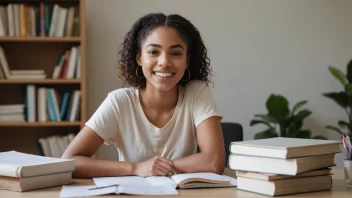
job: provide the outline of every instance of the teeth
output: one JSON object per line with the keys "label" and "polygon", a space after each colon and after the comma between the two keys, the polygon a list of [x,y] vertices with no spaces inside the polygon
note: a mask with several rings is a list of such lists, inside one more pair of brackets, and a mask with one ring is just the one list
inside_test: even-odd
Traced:
{"label": "teeth", "polygon": [[156,72],[154,73],[156,76],[163,77],[167,77],[172,76],[172,73],[166,73]]}

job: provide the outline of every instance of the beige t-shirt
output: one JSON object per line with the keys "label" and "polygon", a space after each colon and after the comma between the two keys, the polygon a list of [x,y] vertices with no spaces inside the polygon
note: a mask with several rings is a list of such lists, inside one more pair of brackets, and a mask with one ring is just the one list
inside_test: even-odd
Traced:
{"label": "beige t-shirt", "polygon": [[114,143],[118,151],[120,161],[131,161],[136,162],[146,160],[161,154],[165,146],[168,145],[166,157],[172,160],[190,155],[196,152],[197,147],[196,128],[200,123],[210,117],[217,116],[222,119],[213,98],[210,88],[202,81],[197,80],[189,82],[186,86],[178,86],[179,91],[177,104],[172,117],[166,125],[162,128],[155,127],[147,118],[141,106],[139,95],[139,90],[136,88],[123,88],[111,91],[93,115],[85,124],[92,129],[108,143]]}

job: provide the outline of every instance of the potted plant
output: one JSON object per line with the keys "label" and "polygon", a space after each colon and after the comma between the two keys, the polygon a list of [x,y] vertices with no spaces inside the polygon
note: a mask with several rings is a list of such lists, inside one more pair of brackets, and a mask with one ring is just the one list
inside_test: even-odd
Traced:
{"label": "potted plant", "polygon": [[259,114],[253,115],[259,119],[254,119],[250,121],[250,127],[259,124],[264,124],[268,128],[261,132],[257,133],[254,137],[254,139],[260,139],[276,137],[281,136],[281,137],[304,138],[328,139],[320,135],[312,137],[311,135],[311,131],[307,129],[302,129],[304,119],[308,117],[312,112],[306,109],[300,110],[307,102],[306,100],[301,101],[294,105],[290,111],[288,100],[284,96],[273,94],[271,94],[267,100],[266,103],[267,114]]}
{"label": "potted plant", "polygon": [[331,74],[342,84],[343,88],[344,89],[339,92],[335,92],[323,93],[323,97],[324,96],[331,99],[339,106],[345,110],[347,117],[347,121],[343,120],[339,120],[338,123],[338,127],[333,126],[329,125],[326,126],[327,128],[337,132],[342,135],[351,137],[352,125],[352,70],[352,58],[347,65],[347,71],[345,75],[342,71],[335,67],[331,66],[328,67]]}

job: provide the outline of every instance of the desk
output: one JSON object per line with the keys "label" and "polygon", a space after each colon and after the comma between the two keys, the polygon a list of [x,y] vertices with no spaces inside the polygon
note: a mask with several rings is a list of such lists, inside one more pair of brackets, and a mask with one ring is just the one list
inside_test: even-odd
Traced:
{"label": "desk", "polygon": [[[234,187],[229,188],[192,189],[182,190],[178,190],[179,195],[186,198],[214,198],[225,198],[229,197],[234,198],[242,198],[269,197],[239,190]],[[345,187],[344,182],[344,174],[343,169],[333,169],[333,187],[331,191],[324,191],[309,193],[298,194],[294,195],[284,196],[286,198],[296,197],[303,198],[332,198],[330,197],[339,198],[352,197],[352,188]],[[0,198],[56,198],[60,196],[61,186],[59,187],[55,187],[21,193],[19,192],[14,192],[10,191],[0,190]],[[73,185],[93,185],[93,181],[90,179],[75,179],[76,183]],[[130,198],[132,195],[106,195],[102,196],[97,197],[111,198],[122,197],[126,198]],[[234,172],[228,169],[224,171],[226,175],[233,176]],[[156,196],[154,197],[162,198],[168,197],[169,198],[176,197],[180,197],[178,196]],[[148,197],[152,197],[154,196],[138,196],[139,198]]]}

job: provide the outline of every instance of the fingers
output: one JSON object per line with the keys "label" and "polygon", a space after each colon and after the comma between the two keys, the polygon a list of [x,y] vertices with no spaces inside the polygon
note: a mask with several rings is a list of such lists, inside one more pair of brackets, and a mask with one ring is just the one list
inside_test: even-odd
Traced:
{"label": "fingers", "polygon": [[157,167],[161,170],[167,172],[167,176],[170,172],[172,174],[176,174],[176,170],[174,166],[172,161],[161,157],[156,157],[155,160],[155,164],[159,164],[158,165]]}

